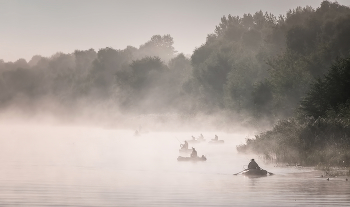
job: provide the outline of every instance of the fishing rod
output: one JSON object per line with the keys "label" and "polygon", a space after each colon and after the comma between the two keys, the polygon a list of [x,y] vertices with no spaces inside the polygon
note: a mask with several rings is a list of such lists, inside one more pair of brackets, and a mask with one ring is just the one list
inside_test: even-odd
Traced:
{"label": "fishing rod", "polygon": [[178,137],[174,137],[179,141],[180,145],[180,147],[183,148],[184,144],[181,143],[177,138]]}
{"label": "fishing rod", "polygon": [[232,175],[238,175],[238,174],[243,172],[249,169],[244,169],[244,170],[234,174]]}

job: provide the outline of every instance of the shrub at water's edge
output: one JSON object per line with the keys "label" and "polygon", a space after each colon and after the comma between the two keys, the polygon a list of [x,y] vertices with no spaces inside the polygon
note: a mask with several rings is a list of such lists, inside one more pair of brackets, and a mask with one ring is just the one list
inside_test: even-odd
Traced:
{"label": "shrub at water's edge", "polygon": [[347,120],[339,118],[334,119],[320,118],[316,119],[312,118],[306,119],[302,121],[292,118],[292,119],[280,121],[272,130],[256,135],[255,139],[247,139],[247,143],[244,145],[237,146],[238,152],[252,152],[264,155],[265,158],[271,159],[275,159],[276,162],[295,163],[299,163],[303,165],[319,165],[342,166],[350,166],[350,139],[349,135],[350,131],[350,122]]}
{"label": "shrub at water's edge", "polygon": [[255,139],[247,139],[246,144],[237,146],[238,152],[252,152],[264,155],[265,158],[272,159],[278,162],[295,163],[299,163],[303,165],[338,166],[350,166],[350,93],[348,89],[350,88],[350,56],[349,58],[341,59],[335,64],[331,68],[329,72],[324,78],[320,79],[312,85],[308,94],[302,101],[296,117],[286,120],[279,121],[271,130],[256,135]]}

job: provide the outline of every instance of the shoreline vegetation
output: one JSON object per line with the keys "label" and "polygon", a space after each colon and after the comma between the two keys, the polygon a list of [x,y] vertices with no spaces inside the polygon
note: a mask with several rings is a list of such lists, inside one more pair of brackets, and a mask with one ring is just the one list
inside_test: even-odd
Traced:
{"label": "shoreline vegetation", "polygon": [[298,114],[291,118],[279,121],[272,129],[255,136],[255,139],[247,139],[245,144],[237,146],[237,151],[242,153],[251,152],[261,154],[264,158],[286,163],[299,163],[303,166],[350,167],[350,94],[348,89],[350,88],[350,58],[346,58],[338,60],[324,77],[319,79],[312,84],[310,90],[302,101],[298,109]]}
{"label": "shoreline vegetation", "polygon": [[308,167],[302,166],[299,164],[296,165],[284,163],[277,163],[279,164],[275,164],[274,167],[278,167],[285,168],[285,167],[290,168],[296,168],[300,169],[309,168],[314,170],[311,172],[317,172],[312,174],[314,174],[322,178],[323,177],[346,177],[346,178],[350,177],[350,167],[340,167],[322,166],[310,166]]}
{"label": "shoreline vegetation", "polygon": [[327,177],[325,176],[332,177],[346,177],[350,176],[350,167],[324,167],[316,166],[315,169],[324,172],[324,173],[323,177]]}

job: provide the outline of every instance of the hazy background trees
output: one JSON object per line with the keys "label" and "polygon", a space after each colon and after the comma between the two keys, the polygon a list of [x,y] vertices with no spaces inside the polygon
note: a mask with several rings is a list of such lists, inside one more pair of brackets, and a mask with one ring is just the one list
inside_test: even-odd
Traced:
{"label": "hazy background trees", "polygon": [[[43,101],[52,103],[60,109],[58,113],[65,111],[76,114],[82,107],[88,108],[92,106],[118,112],[142,114],[164,114],[168,113],[189,114],[203,113],[213,115],[222,112],[243,122],[256,126],[266,123],[273,124],[277,120],[293,116],[301,101],[308,92],[311,84],[325,74],[336,59],[349,56],[350,44],[347,40],[350,34],[350,8],[324,0],[318,8],[305,7],[292,9],[283,16],[276,16],[260,10],[253,14],[246,14],[241,17],[229,15],[222,17],[217,26],[213,26],[213,34],[207,34],[206,43],[196,48],[190,58],[177,53],[173,45],[174,41],[171,35],[154,35],[145,43],[137,47],[129,46],[124,49],[104,48],[97,50],[75,51],[69,54],[58,53],[50,57],[34,56],[28,63],[23,59],[13,62],[0,61],[0,108],[4,110],[9,107],[17,106],[30,111],[34,108],[44,110]],[[55,110],[55,107],[48,107],[47,110]]]}
{"label": "hazy background trees", "polygon": [[189,102],[179,100],[186,95],[181,86],[191,77],[192,71],[190,59],[181,54],[176,54],[173,45],[173,38],[169,35],[154,35],[151,40],[137,48],[129,46],[122,50],[110,48],[103,48],[97,51],[92,49],[84,51],[75,51],[71,54],[57,53],[50,57],[34,56],[28,63],[23,59],[13,62],[0,61],[0,106],[2,110],[15,106],[25,111],[31,111],[36,108],[40,110],[45,110],[45,102],[52,105],[46,110],[52,110],[56,113],[66,112],[73,115],[83,107],[99,106],[104,109],[108,108],[112,111],[120,108],[123,112],[150,113],[166,113],[190,107]]}

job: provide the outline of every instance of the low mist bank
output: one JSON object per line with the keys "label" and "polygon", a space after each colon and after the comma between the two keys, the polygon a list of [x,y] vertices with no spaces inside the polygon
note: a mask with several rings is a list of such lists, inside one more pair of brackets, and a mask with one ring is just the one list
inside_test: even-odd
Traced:
{"label": "low mist bank", "polygon": [[77,110],[68,111],[64,108],[50,106],[48,110],[43,110],[44,106],[39,109],[29,110],[14,107],[0,111],[0,124],[7,125],[15,125],[19,124],[30,125],[38,125],[63,126],[67,125],[72,126],[90,126],[111,129],[131,130],[133,133],[137,130],[141,132],[156,131],[220,131],[228,133],[236,133],[244,131],[253,131],[266,129],[270,127],[268,124],[252,127],[250,120],[244,120],[244,118],[230,113],[203,114],[204,113],[188,114],[165,113],[163,114],[133,114],[121,113],[116,110],[104,109],[103,111],[99,106],[91,107],[81,107]]}

